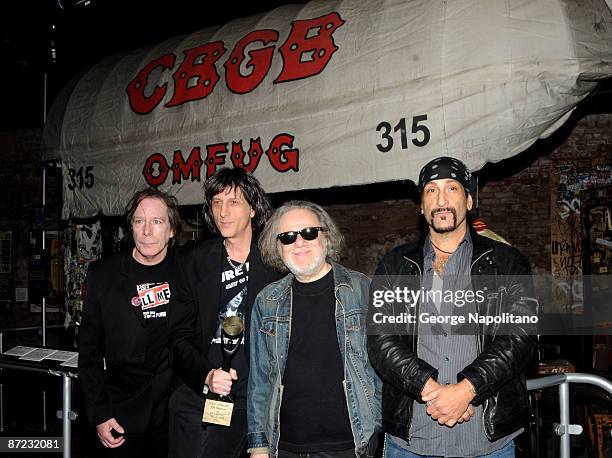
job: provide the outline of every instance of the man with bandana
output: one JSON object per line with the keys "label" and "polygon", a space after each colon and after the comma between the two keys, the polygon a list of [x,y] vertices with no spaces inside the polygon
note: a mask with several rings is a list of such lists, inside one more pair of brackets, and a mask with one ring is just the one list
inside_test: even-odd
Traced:
{"label": "man with bandana", "polygon": [[[470,323],[465,317],[536,316],[536,303],[528,260],[515,248],[478,235],[470,226],[468,214],[473,205],[471,194],[475,189],[471,173],[460,160],[442,156],[426,164],[420,173],[418,186],[422,200],[421,209],[429,231],[415,246],[403,245],[389,252],[380,263],[370,289],[371,303],[369,317],[368,353],[372,364],[383,380],[383,430],[385,434],[384,457],[514,457],[513,439],[523,431],[529,412],[523,369],[529,361],[534,347],[535,325],[511,322],[500,324]],[[404,324],[380,325],[382,315],[398,317],[403,313],[413,317]],[[409,293],[402,298],[391,295],[395,290]],[[405,297],[417,298],[411,304]]]}

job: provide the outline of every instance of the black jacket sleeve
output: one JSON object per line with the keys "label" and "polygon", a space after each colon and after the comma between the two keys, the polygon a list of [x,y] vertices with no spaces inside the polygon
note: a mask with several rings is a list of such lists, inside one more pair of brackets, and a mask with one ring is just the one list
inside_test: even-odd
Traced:
{"label": "black jacket sleeve", "polygon": [[[472,402],[476,407],[501,389],[500,388],[520,374],[531,358],[535,343],[537,324],[508,323],[495,327],[490,327],[489,334],[484,336],[485,344],[477,358],[457,375],[458,382],[466,377],[475,387],[476,395]],[[503,271],[497,274],[498,287],[496,293],[487,299],[494,302],[497,314],[506,313],[516,316],[536,316],[538,303],[535,297],[530,267],[526,258],[516,250],[509,247],[496,255],[499,264],[503,266]],[[494,309],[490,308],[489,313]]]}
{"label": "black jacket sleeve", "polygon": [[95,262],[89,270],[86,283],[86,294],[84,303],[82,320],[80,328],[80,335],[78,365],[79,378],[82,386],[89,422],[93,425],[98,425],[113,417],[113,407],[107,389],[103,358],[105,353],[104,344],[105,332],[99,296],[101,285],[97,283],[96,268]]}
{"label": "black jacket sleeve", "polygon": [[177,256],[177,274],[175,290],[175,300],[169,313],[170,329],[170,364],[179,378],[197,393],[202,393],[206,376],[214,367],[203,350],[200,321],[197,299],[197,259],[196,250],[192,249],[188,252],[184,252]]}
{"label": "black jacket sleeve", "polygon": [[378,267],[370,287],[370,301],[368,315],[368,354],[372,365],[384,381],[392,385],[399,390],[418,400],[425,384],[429,378],[437,379],[438,371],[425,361],[417,357],[415,344],[412,340],[416,337],[410,333],[403,324],[395,326],[389,324],[381,326],[375,325],[374,314],[378,312],[382,316],[399,316],[405,309],[405,304],[399,304],[387,301],[377,307],[373,306],[373,297],[376,291],[392,291],[407,277],[397,274],[397,266],[399,261],[393,258],[398,256],[397,249],[385,257]]}

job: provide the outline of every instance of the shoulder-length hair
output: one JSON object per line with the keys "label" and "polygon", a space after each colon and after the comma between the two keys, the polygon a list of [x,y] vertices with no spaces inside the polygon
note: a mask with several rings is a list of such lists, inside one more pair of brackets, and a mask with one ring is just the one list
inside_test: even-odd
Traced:
{"label": "shoulder-length hair", "polygon": [[126,209],[126,218],[128,226],[130,229],[129,234],[132,235],[131,227],[134,214],[137,208],[142,201],[147,198],[153,198],[161,200],[167,207],[168,220],[170,227],[173,229],[174,235],[169,243],[173,244],[177,240],[179,235],[182,231],[182,223],[179,212],[179,206],[176,197],[154,188],[147,188],[135,193],[128,203]]}
{"label": "shoulder-length hair", "polygon": [[280,220],[285,214],[294,209],[301,209],[309,211],[315,214],[319,221],[319,225],[325,230],[319,234],[319,237],[323,236],[325,241],[326,257],[326,262],[338,261],[344,244],[344,238],[336,224],[328,213],[319,205],[309,201],[295,200],[286,203],[276,209],[266,224],[259,238],[258,245],[263,262],[273,267],[282,272],[288,271],[281,258],[280,253],[280,243],[277,238]]}
{"label": "shoulder-length hair", "polygon": [[253,232],[258,233],[264,225],[272,212],[272,207],[268,197],[258,180],[252,175],[248,173],[242,168],[222,168],[208,178],[204,183],[203,187],[205,200],[203,206],[204,217],[209,230],[214,234],[220,234],[214,220],[212,209],[212,201],[215,196],[225,190],[239,188],[242,192],[246,200],[255,213],[255,215],[251,220]]}

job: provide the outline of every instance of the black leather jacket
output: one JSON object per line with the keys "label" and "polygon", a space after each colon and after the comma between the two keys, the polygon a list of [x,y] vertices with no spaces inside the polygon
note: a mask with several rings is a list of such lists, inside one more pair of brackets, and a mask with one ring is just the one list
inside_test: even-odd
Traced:
{"label": "black leather jacket", "polygon": [[[457,382],[467,377],[474,386],[477,394],[471,403],[476,406],[483,404],[483,426],[488,440],[494,441],[516,431],[527,422],[529,415],[528,399],[523,369],[530,360],[535,343],[536,325],[514,324],[478,324],[476,339],[479,356],[457,375]],[[371,363],[383,381],[382,415],[384,431],[409,442],[413,402],[420,401],[420,393],[429,377],[436,379],[439,371],[417,356],[417,324],[403,324],[380,333],[373,324],[372,315],[382,309],[370,306],[368,321],[368,352]],[[471,274],[474,291],[487,291],[486,300],[477,306],[480,315],[498,316],[502,313],[534,316],[537,312],[537,302],[534,298],[530,267],[526,258],[515,248],[478,235],[472,230],[473,251]],[[415,246],[403,245],[393,250],[385,256],[379,265],[371,286],[371,296],[375,290],[393,290],[398,286],[420,289],[423,266],[423,239]],[[406,308],[405,304],[385,303],[383,313],[397,315]]]}

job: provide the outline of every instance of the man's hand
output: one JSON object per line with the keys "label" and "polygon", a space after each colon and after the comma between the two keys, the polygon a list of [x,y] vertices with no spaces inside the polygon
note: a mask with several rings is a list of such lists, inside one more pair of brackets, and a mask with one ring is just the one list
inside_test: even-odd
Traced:
{"label": "man's hand", "polygon": [[210,391],[216,394],[225,396],[229,395],[232,387],[233,381],[237,380],[237,374],[236,370],[232,368],[229,372],[224,371],[220,368],[211,371],[206,378],[205,382],[208,386]]}
{"label": "man's hand", "polygon": [[440,424],[452,427],[461,419],[465,419],[465,415],[468,414],[468,408],[474,396],[472,389],[472,385],[466,378],[457,384],[451,384],[442,386],[438,391],[435,390],[431,393],[422,396],[423,401],[425,401],[427,406],[426,410],[429,415]]}
{"label": "man's hand", "polygon": [[96,431],[102,445],[107,448],[115,448],[121,446],[126,440],[121,436],[114,438],[111,431],[113,430],[121,434],[125,432],[122,426],[118,424],[114,417],[96,426]]}
{"label": "man's hand", "polygon": [[[442,385],[430,377],[425,384],[421,392],[421,398],[425,401],[429,401],[435,399],[439,391],[442,387]],[[424,396],[427,396],[427,399],[423,399]]]}
{"label": "man's hand", "polygon": [[461,423],[469,421],[474,415],[475,411],[474,407],[470,404],[467,410],[457,422],[457,423]]}
{"label": "man's hand", "polygon": [[251,458],[269,458],[269,454],[267,453],[255,453],[250,455]]}

